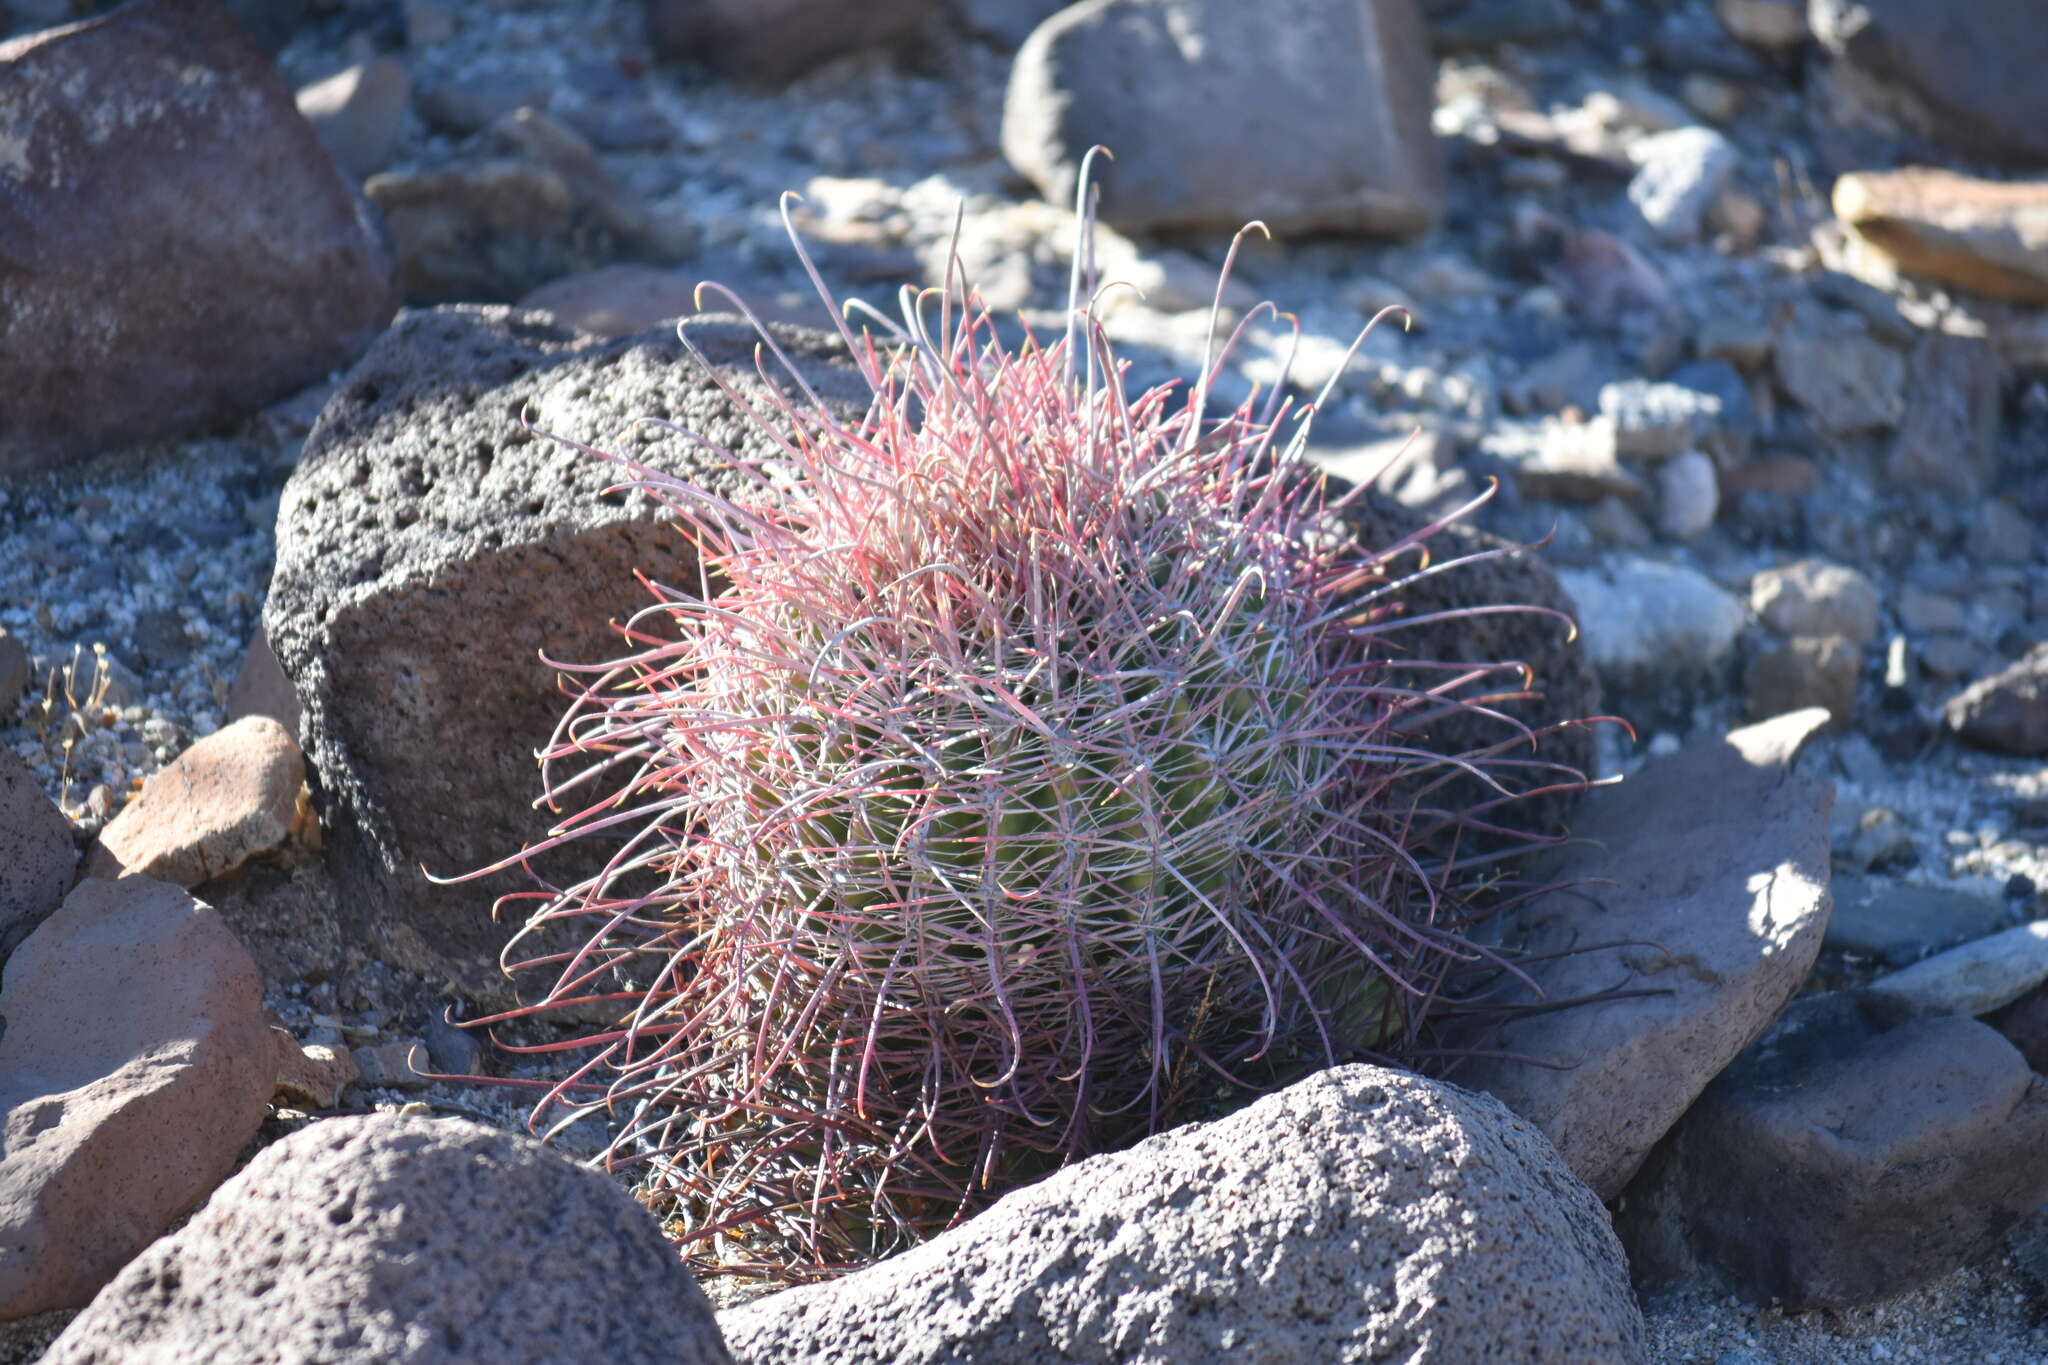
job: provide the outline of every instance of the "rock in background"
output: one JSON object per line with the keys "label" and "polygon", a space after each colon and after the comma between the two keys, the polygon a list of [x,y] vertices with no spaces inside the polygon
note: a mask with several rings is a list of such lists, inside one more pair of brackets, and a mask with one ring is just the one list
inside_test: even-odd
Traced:
{"label": "rock in background", "polygon": [[[1542,873],[1563,887],[1514,917],[1514,946],[1536,958],[1526,969],[1541,996],[1511,981],[1487,1003],[1526,1011],[1478,1035],[1482,1055],[1456,1073],[1462,1082],[1491,1092],[1547,1133],[1580,1177],[1608,1200],[1622,1192],[1654,1145],[1725,1066],[1770,1024],[1803,982],[1821,944],[1829,913],[1827,842],[1830,785],[1792,772],[1793,760],[1826,715],[1810,710],[1787,715],[1652,763],[1626,784],[1588,797],[1574,831],[1584,843]],[[1568,1009],[1531,1007],[1589,1000]]]}
{"label": "rock in background", "polygon": [[391,249],[374,215],[324,152],[270,62],[212,0],[140,0],[105,18],[0,43],[0,144],[13,149],[0,167],[0,191],[11,205],[0,258],[0,383],[10,395],[0,419],[0,475],[61,465],[118,444],[236,421],[356,358],[389,320],[396,305]]}
{"label": "rock in background", "polygon": [[1103,218],[1125,230],[1200,227],[1228,232],[1257,217],[1282,234],[1337,230],[1413,236],[1435,225],[1444,210],[1443,170],[1429,124],[1428,55],[1414,0],[1274,0],[1254,6],[1223,0],[1089,0],[1061,11],[1034,31],[1017,56],[1006,99],[1002,144],[1011,163],[1055,203],[1072,202],[1079,164],[1091,145],[1107,144],[1117,161],[1101,173]]}

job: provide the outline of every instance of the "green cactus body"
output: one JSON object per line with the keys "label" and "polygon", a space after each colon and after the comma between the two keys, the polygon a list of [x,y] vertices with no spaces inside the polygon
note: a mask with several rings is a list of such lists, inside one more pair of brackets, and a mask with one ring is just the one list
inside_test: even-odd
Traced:
{"label": "green cactus body", "polygon": [[1388,608],[1332,610],[1341,594],[1386,587],[1384,569],[1333,529],[1322,485],[1278,431],[1285,408],[1208,416],[1164,390],[1129,396],[1099,326],[1080,308],[1069,342],[1005,353],[976,303],[956,298],[949,331],[934,337],[914,310],[891,352],[846,333],[877,394],[857,423],[786,395],[770,399],[788,459],[762,471],[763,503],[749,510],[677,493],[712,575],[730,586],[715,603],[660,591],[677,640],[636,657],[578,703],[583,722],[548,760],[624,774],[591,810],[646,809],[640,860],[558,893],[535,919],[578,917],[601,926],[554,992],[560,1003],[612,989],[629,1000],[581,1076],[604,1078],[599,1099],[566,1088],[548,1101],[620,1117],[614,1156],[646,1164],[645,1192],[700,1268],[823,1274],[928,1235],[1017,1179],[1172,1121],[1189,1106],[1403,1039],[1464,947],[1449,924],[1468,868],[1420,848],[1417,815],[1389,795],[1441,765],[1403,747],[1402,718],[1457,701],[1393,670],[1376,632]]}

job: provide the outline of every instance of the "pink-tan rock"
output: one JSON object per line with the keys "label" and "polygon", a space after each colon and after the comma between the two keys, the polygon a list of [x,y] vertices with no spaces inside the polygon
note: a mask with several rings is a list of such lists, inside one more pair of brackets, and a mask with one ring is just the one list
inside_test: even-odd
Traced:
{"label": "pink-tan rock", "polygon": [[313,1043],[301,1045],[288,1034],[274,1027],[272,1033],[278,1055],[275,1094],[284,1101],[308,1110],[316,1111],[334,1108],[348,1088],[358,1080],[360,1073],[351,1050],[344,1046]]}
{"label": "pink-tan rock", "polygon": [[268,716],[282,724],[296,742],[301,720],[299,700],[260,626],[250,642],[227,699],[227,717],[230,723],[252,715]]}
{"label": "pink-tan rock", "polygon": [[1945,170],[1913,167],[1887,172],[1861,172],[1841,177],[1833,189],[1834,212],[1861,240],[1899,270],[1939,280],[1986,296],[2028,303],[2048,303],[2048,180],[2004,182],[1982,180]]}
{"label": "pink-tan rock", "polygon": [[59,905],[70,885],[78,858],[68,823],[24,763],[14,752],[0,747],[0,967],[4,967],[9,953],[38,923]]}
{"label": "pink-tan rock", "polygon": [[1829,718],[1817,707],[1781,716],[1652,762],[1625,783],[1590,795],[1572,830],[1580,839],[1547,874],[1567,886],[1517,913],[1530,974],[1551,1003],[1621,992],[1615,998],[1511,1016],[1476,1043],[1488,1053],[1457,1073],[1458,1082],[1490,1091],[1546,1132],[1578,1176],[1604,1198],[1613,1199],[1710,1081],[1770,1024],[1805,979],[1822,943],[1829,914],[1829,782],[1791,771],[1798,750]]}
{"label": "pink-tan rock", "polygon": [[148,782],[140,793],[102,832],[87,868],[95,876],[145,875],[186,887],[196,886],[230,872],[253,856],[277,850],[310,820],[303,802],[305,760],[287,728],[268,716],[248,716],[199,741]]}
{"label": "pink-tan rock", "polygon": [[103,1284],[225,1178],[262,1121],[277,1072],[257,967],[216,913],[175,886],[145,878],[88,879],[14,952],[0,990],[0,1180],[0,1321],[87,1303]]}

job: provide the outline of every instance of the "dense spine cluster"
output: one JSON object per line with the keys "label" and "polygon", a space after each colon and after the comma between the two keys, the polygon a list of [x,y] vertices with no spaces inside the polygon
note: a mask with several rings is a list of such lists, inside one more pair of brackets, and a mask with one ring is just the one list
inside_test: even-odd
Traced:
{"label": "dense spine cluster", "polygon": [[[542,1009],[608,999],[617,1018],[542,1107],[606,1111],[618,1126],[610,1159],[644,1166],[644,1191],[700,1267],[818,1273],[860,1263],[942,1227],[1033,1171],[1156,1130],[1208,1094],[1254,1089],[1412,1038],[1452,967],[1481,955],[1458,931],[1492,859],[1465,836],[1500,832],[1494,807],[1580,778],[1535,757],[1528,731],[1500,716],[1501,743],[1475,755],[1431,754],[1409,738],[1449,707],[1486,713],[1527,687],[1519,662],[1411,659],[1399,649],[1405,564],[1427,532],[1395,546],[1358,546],[1301,451],[1306,425],[1276,393],[1212,418],[1203,409],[1228,341],[1193,387],[1133,394],[1088,301],[1084,248],[1066,337],[1008,348],[970,291],[905,292],[903,322],[845,338],[874,391],[865,414],[833,412],[766,334],[761,392],[726,391],[773,435],[778,458],[749,466],[758,497],[723,499],[622,459],[632,481],[669,501],[699,545],[705,576],[697,593],[654,586],[654,603],[625,627],[629,656],[575,675],[575,703],[546,754],[550,800],[570,814],[549,844],[596,835],[618,843],[606,869],[581,884],[539,895],[531,924],[577,923],[584,949],[523,964],[556,977]],[[1430,794],[1475,789],[1491,794],[1478,808],[1439,809]]]}

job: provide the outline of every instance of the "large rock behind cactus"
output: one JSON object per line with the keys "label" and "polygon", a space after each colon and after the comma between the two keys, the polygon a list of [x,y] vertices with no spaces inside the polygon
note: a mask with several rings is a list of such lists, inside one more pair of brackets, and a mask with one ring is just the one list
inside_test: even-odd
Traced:
{"label": "large rock behind cactus", "polygon": [[[750,453],[761,439],[693,364],[671,330],[606,343],[507,308],[445,307],[404,317],[357,366],[317,423],[279,509],[277,565],[264,626],[304,708],[303,743],[321,786],[334,869],[370,946],[401,965],[451,979],[478,999],[504,995],[496,959],[511,931],[487,914],[491,897],[526,883],[512,874],[444,889],[421,874],[460,875],[510,854],[546,832],[550,816],[531,808],[540,786],[533,752],[548,743],[563,705],[553,671],[538,656],[578,663],[618,652],[610,626],[650,601],[633,574],[689,583],[697,570],[689,545],[643,493],[605,494],[624,470],[527,430],[521,415],[560,435],[634,451],[675,475],[730,489],[716,454],[651,427],[626,435],[640,416],[663,417]],[[753,380],[754,331],[735,320],[701,317],[687,325],[709,357],[743,385]],[[821,334],[789,333],[787,345],[830,394],[857,401],[866,391],[827,358],[834,345]]]}
{"label": "large rock behind cactus", "polygon": [[719,1326],[740,1362],[832,1361],[839,1365],[1025,1365],[1048,1360],[1161,1365],[1240,1358],[1281,1365],[1351,1360],[1531,1360],[1626,1362],[1643,1359],[1640,1317],[1607,1213],[1535,1129],[1490,1098],[1403,1073],[1358,1064],[1321,1073],[1222,1120],[1175,1129],[1129,1150],[1073,1164],[937,1240],[846,1279],[789,1291],[723,1315]]}

